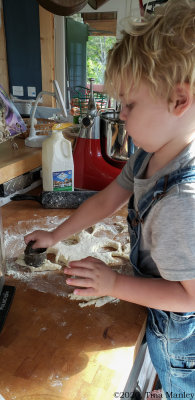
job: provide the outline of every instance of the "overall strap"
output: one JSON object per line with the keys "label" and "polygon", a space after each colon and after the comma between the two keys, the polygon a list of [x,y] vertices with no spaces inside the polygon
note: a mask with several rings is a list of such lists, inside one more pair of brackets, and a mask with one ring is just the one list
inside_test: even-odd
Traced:
{"label": "overall strap", "polygon": [[153,188],[148,191],[138,202],[138,209],[140,221],[143,222],[144,217],[146,216],[152,206],[154,205],[165,196],[166,196],[169,190],[175,186],[185,183],[190,183],[195,182],[195,166],[174,171],[168,175],[160,178],[156,183]]}
{"label": "overall strap", "polygon": [[[135,177],[139,171],[141,167],[144,160],[148,154],[148,153],[141,149],[139,153],[139,154],[135,160],[133,168],[133,176]],[[128,206],[129,209],[133,209],[134,207],[134,193],[130,198]]]}
{"label": "overall strap", "polygon": [[148,153],[143,150],[141,150],[135,161],[133,169],[133,175],[136,176],[139,170],[140,169],[145,158],[148,154]]}

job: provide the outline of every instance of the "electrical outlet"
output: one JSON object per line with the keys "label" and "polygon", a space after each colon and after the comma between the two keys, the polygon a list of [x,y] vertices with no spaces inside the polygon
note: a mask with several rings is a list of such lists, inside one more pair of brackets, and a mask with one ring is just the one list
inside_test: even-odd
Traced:
{"label": "electrical outlet", "polygon": [[36,97],[36,87],[27,87],[28,95],[28,97]]}
{"label": "electrical outlet", "polygon": [[24,96],[24,90],[23,86],[12,86],[12,92],[14,96]]}

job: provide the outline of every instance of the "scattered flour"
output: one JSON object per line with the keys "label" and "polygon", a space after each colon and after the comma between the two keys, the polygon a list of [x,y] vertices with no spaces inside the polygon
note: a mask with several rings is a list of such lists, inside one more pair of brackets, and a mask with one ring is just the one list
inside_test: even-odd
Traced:
{"label": "scattered flour", "polygon": [[[59,270],[63,267],[60,263],[67,265],[70,261],[82,259],[90,256],[95,257],[106,263],[107,265],[118,266],[117,271],[122,273],[121,260],[129,260],[130,247],[126,221],[124,217],[118,217],[114,223],[112,219],[108,219],[101,223],[98,223],[92,227],[77,234],[73,235],[67,240],[62,241],[47,249],[47,254],[55,254],[55,262],[46,259],[43,264],[39,268],[30,267],[31,273],[25,271],[25,268],[18,270],[18,265],[27,267],[24,261],[24,255],[21,254],[25,247],[23,236],[37,229],[45,229],[49,230],[53,229],[65,220],[57,217],[47,217],[40,220],[22,221],[16,226],[12,227],[5,231],[5,248],[7,256],[9,255],[7,262],[7,274],[26,282],[32,287],[40,291],[54,293],[58,295],[67,296],[72,300],[83,301],[78,304],[81,307],[92,305],[99,307],[109,302],[118,302],[119,300],[108,296],[102,297],[87,297],[77,296],[64,290],[65,284],[65,278],[64,274],[60,276],[50,276],[48,271]],[[43,279],[36,279],[39,274],[43,275]],[[18,259],[14,260],[17,255]],[[121,234],[123,238],[121,241]]]}
{"label": "scattered flour", "polygon": [[67,340],[70,339],[71,335],[72,337],[72,333],[68,333],[70,334],[67,334],[66,338]]}
{"label": "scattered flour", "polygon": [[59,389],[63,387],[64,381],[67,381],[71,378],[68,376],[63,377],[63,378],[58,375],[56,375],[52,374],[49,378],[48,380],[50,384],[50,386],[54,387],[58,387]]}

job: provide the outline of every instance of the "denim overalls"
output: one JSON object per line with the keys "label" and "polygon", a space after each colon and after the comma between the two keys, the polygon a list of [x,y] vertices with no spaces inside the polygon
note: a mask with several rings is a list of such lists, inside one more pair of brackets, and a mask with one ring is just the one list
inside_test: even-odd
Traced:
{"label": "denim overalls", "polygon": [[[167,398],[180,398],[195,399],[195,312],[181,313],[176,313],[153,309],[149,308],[146,332],[146,337],[151,359],[156,370]],[[134,196],[131,196],[128,207],[128,216],[127,218],[129,230],[131,246],[130,260],[134,270],[135,275],[149,278],[153,276],[144,274],[139,270],[138,259],[139,245],[141,233],[141,225],[153,205],[167,194],[170,188],[176,185],[186,182],[195,182],[195,167],[191,167],[175,171],[166,176],[162,177],[157,181],[155,186],[140,199],[138,203],[138,212],[134,208]],[[147,153],[142,150],[134,163],[134,176],[137,174]]]}

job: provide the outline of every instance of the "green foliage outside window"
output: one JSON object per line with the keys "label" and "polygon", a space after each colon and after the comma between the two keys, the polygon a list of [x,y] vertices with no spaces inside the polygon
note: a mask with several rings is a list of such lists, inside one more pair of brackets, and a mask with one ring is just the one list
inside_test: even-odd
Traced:
{"label": "green foliage outside window", "polygon": [[114,36],[90,36],[88,37],[87,48],[87,80],[88,82],[89,78],[94,78],[96,84],[103,84],[104,82],[104,73],[106,65],[107,55],[109,49],[113,46],[116,41],[116,37]]}

